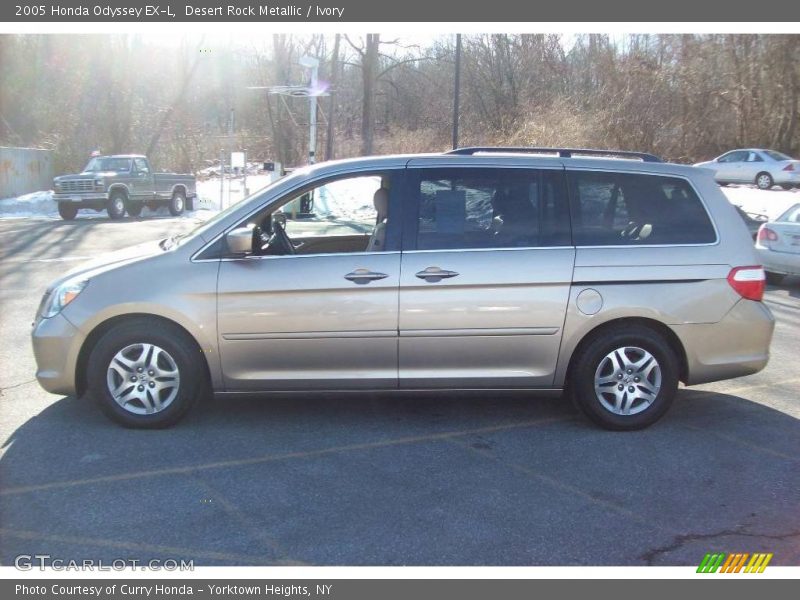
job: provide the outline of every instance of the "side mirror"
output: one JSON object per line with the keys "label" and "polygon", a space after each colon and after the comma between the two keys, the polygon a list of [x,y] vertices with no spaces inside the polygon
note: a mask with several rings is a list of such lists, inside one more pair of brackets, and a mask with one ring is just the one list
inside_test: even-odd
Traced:
{"label": "side mirror", "polygon": [[239,255],[244,255],[252,253],[253,249],[253,229],[248,227],[243,227],[232,230],[226,234],[225,239],[229,253]]}

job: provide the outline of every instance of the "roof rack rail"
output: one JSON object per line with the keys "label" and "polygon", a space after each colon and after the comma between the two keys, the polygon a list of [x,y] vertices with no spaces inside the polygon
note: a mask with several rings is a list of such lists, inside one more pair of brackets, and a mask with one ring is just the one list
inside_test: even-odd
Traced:
{"label": "roof rack rail", "polygon": [[575,148],[526,147],[512,147],[491,146],[487,147],[467,147],[455,149],[444,153],[450,155],[473,155],[477,153],[516,153],[539,154],[556,154],[561,158],[570,158],[574,155],[609,157],[637,158],[645,162],[663,162],[661,158],[649,153],[626,151],[593,149]]}

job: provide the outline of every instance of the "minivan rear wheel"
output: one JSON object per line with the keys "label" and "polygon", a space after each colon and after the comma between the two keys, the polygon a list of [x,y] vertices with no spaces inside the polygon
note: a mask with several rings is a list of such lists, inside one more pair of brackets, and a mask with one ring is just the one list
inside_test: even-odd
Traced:
{"label": "minivan rear wheel", "polygon": [[208,384],[202,364],[203,358],[195,343],[179,328],[164,322],[143,318],[124,322],[105,333],[91,352],[87,367],[88,392],[99,405],[106,416],[125,427],[136,428],[163,428],[177,423],[195,403]]}
{"label": "minivan rear wheel", "polygon": [[574,358],[570,373],[568,390],[578,408],[592,421],[601,427],[612,430],[635,430],[650,426],[664,415],[673,401],[678,385],[678,362],[673,350],[663,337],[652,329],[637,325],[627,325],[615,329],[605,328],[586,343]]}

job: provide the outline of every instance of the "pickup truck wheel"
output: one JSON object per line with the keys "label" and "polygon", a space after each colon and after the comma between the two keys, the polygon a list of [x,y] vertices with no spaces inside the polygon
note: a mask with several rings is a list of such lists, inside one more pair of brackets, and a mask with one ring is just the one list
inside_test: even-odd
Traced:
{"label": "pickup truck wheel", "polygon": [[74,220],[76,216],[78,211],[78,207],[64,202],[58,202],[58,212],[62,219],[67,220]]}
{"label": "pickup truck wheel", "polygon": [[186,205],[186,197],[182,191],[176,191],[170,200],[168,205],[170,213],[174,216],[178,216],[183,213]]}
{"label": "pickup truck wheel", "polygon": [[136,318],[113,327],[100,339],[90,354],[87,366],[88,395],[96,401],[107,417],[123,426],[131,428],[162,428],[171,426],[181,419],[204,393],[208,386],[208,380],[201,365],[203,359],[200,349],[184,332],[172,325],[148,318]]}
{"label": "pickup truck wheel", "polygon": [[138,217],[141,215],[143,208],[143,203],[136,201],[128,201],[126,204],[126,208],[128,215],[134,217]]}
{"label": "pickup truck wheel", "polygon": [[111,193],[106,206],[106,209],[110,219],[115,220],[123,219],[126,209],[126,197],[124,193],[117,191]]}

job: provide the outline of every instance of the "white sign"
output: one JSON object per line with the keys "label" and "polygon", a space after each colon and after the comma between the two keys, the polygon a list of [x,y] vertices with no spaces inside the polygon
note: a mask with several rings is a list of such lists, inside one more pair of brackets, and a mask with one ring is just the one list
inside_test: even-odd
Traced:
{"label": "white sign", "polygon": [[230,166],[233,168],[245,168],[245,152],[232,152],[231,157]]}

